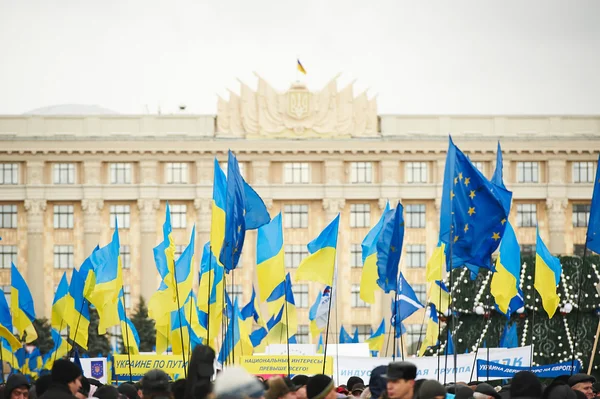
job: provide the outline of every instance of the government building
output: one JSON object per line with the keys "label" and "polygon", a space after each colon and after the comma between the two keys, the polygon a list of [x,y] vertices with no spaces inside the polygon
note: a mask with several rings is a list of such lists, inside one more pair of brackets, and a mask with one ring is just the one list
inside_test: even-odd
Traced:
{"label": "government building", "polygon": [[[259,76],[256,91],[245,84],[227,99],[218,99],[218,115],[193,115],[183,112],[170,115],[124,115],[93,107],[48,108],[21,115],[0,115],[0,284],[10,296],[10,266],[13,261],[25,277],[33,294],[37,315],[50,317],[53,295],[62,274],[78,267],[97,244],[105,245],[110,241],[116,216],[119,224],[126,305],[132,309],[140,296],[148,299],[157,288],[159,279],[151,250],[161,241],[166,201],[171,205],[173,233],[179,255],[188,243],[192,227],[196,225],[196,273],[204,244],[209,238],[214,157],[225,167],[228,148],[238,156],[243,175],[264,200],[272,216],[283,213],[286,268],[291,273],[299,322],[298,343],[310,343],[308,310],[322,286],[294,280],[294,272],[307,253],[306,246],[337,214],[341,212],[337,265],[337,297],[328,341],[334,343],[342,325],[350,331],[357,327],[363,341],[385,316],[389,332],[390,296],[379,293],[374,306],[360,300],[361,241],[378,220],[387,202],[403,204],[406,230],[400,268],[422,301],[426,301],[425,265],[437,243],[444,166],[449,135],[489,179],[495,167],[497,141],[501,141],[504,157],[504,180],[514,195],[510,219],[524,253],[535,252],[536,226],[553,254],[580,254],[583,250],[600,141],[600,116],[516,116],[506,115],[444,116],[378,115],[376,99],[354,94],[352,85],[338,89],[336,78],[319,91],[310,91],[300,82],[277,91]],[[239,270],[227,278],[227,290],[243,303],[248,302],[255,281],[256,231],[248,233]],[[423,311],[408,319],[405,343],[414,354],[423,319]]]}

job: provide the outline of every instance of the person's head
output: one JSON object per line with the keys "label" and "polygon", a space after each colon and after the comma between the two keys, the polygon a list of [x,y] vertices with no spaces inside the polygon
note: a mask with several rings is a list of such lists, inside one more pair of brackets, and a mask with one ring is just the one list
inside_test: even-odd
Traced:
{"label": "person's head", "polygon": [[333,380],[328,376],[322,374],[318,374],[309,378],[306,386],[307,398],[310,399],[335,399],[337,395],[335,389]]}
{"label": "person's head", "polygon": [[563,379],[556,379],[543,391],[542,399],[578,399],[576,394]]}
{"label": "person's head", "polygon": [[43,395],[51,384],[52,383],[52,379],[50,374],[46,374],[44,375],[39,377],[36,382],[35,385],[36,396],[39,398]]}
{"label": "person's head", "polygon": [[596,381],[594,377],[583,373],[579,373],[570,377],[568,381],[569,386],[574,390],[582,392],[588,399],[593,399],[595,396],[593,388],[593,385]]}
{"label": "person's head", "polygon": [[186,389],[186,379],[180,379],[172,383],[171,387],[171,391],[174,399],[184,399],[184,397]]}
{"label": "person's head", "polygon": [[379,399],[383,395],[386,390],[386,381],[383,377],[387,370],[387,366],[379,366],[372,370],[369,381],[369,392],[373,399]]}
{"label": "person's head", "polygon": [[59,359],[54,362],[51,373],[51,378],[53,383],[65,386],[67,386],[73,395],[75,396],[82,386],[81,382],[82,372],[79,366],[68,360],[64,359]]}
{"label": "person's head", "polygon": [[501,399],[501,395],[490,385],[486,383],[479,383],[476,387],[473,395],[475,399]]}
{"label": "person's head", "polygon": [[90,383],[87,378],[86,379],[83,375],[80,380],[81,382],[81,386],[79,390],[76,394],[75,396],[79,399],[84,399],[88,398],[90,391],[90,387],[91,387]]}
{"label": "person's head", "polygon": [[521,397],[536,398],[540,398],[542,394],[543,390],[542,385],[536,375],[528,371],[523,371],[516,373],[513,377],[510,388],[510,398],[512,399]]}
{"label": "person's head", "polygon": [[215,399],[244,399],[248,398],[253,399],[259,399],[264,397],[264,387],[256,377],[248,373],[247,371],[240,367],[232,367],[224,370],[218,374],[214,384],[214,395]]}
{"label": "person's head", "polygon": [[469,386],[465,385],[457,384],[452,386],[452,387],[453,388],[448,387],[446,390],[450,393],[453,393],[455,395],[455,399],[472,399],[474,394],[473,390]]}
{"label": "person's head", "polygon": [[305,375],[297,375],[292,378],[292,383],[298,388],[296,392],[296,399],[307,399],[306,387],[309,377]]}
{"label": "person's head", "polygon": [[134,384],[127,382],[126,382],[119,385],[118,390],[119,392],[127,397],[127,399],[140,399],[138,392],[138,390]]}
{"label": "person's head", "polygon": [[211,381],[214,375],[214,368],[215,352],[211,347],[203,345],[197,345],[194,349],[189,363],[185,389],[185,399],[201,399],[206,397],[212,392],[213,386]]}
{"label": "person's head", "polygon": [[361,377],[355,376],[353,376],[349,378],[346,384],[347,388],[350,392],[352,392],[354,385],[358,383],[362,384],[364,387],[364,382]]}
{"label": "person's head", "polygon": [[274,377],[267,380],[269,388],[265,395],[265,399],[295,399],[295,391],[291,392],[290,388],[286,381],[281,377]]}
{"label": "person's head", "polygon": [[365,387],[363,383],[359,382],[352,384],[352,389],[350,393],[352,397],[357,397],[357,398],[361,396],[365,389]]}
{"label": "person's head", "polygon": [[104,385],[100,387],[94,392],[94,397],[100,399],[119,399],[119,395],[120,395],[116,387],[109,385]]}
{"label": "person's head", "polygon": [[426,380],[421,383],[418,391],[418,395],[419,399],[444,399],[446,395],[446,391],[441,383],[435,380]]}
{"label": "person's head", "polygon": [[407,362],[393,362],[388,365],[386,374],[383,376],[387,382],[387,392],[389,399],[411,399],[414,395],[414,386],[417,373],[417,369],[414,364]]}
{"label": "person's head", "polygon": [[31,386],[25,376],[21,374],[12,374],[7,378],[4,393],[4,399],[27,399],[29,396],[29,390]]}
{"label": "person's head", "polygon": [[153,398],[170,398],[171,396],[169,377],[164,371],[158,369],[154,369],[146,373],[143,377],[141,382],[142,392],[142,396],[144,399]]}

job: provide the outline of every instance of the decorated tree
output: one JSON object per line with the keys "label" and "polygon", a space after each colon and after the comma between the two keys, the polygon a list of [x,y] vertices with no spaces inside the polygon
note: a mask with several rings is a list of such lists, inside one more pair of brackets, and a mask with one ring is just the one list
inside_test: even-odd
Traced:
{"label": "decorated tree", "polygon": [[[490,292],[492,272],[482,269],[472,281],[469,271],[465,268],[455,269],[452,274],[452,291],[454,318],[454,346],[457,353],[472,352],[482,347],[497,347],[505,327],[508,323],[516,323],[520,347],[534,343],[533,363],[539,365],[570,361],[575,351],[575,358],[580,360],[586,371],[589,364],[599,319],[600,297],[595,287],[600,281],[600,274],[598,268],[600,260],[599,256],[588,256],[584,266],[580,257],[560,257],[563,271],[558,289],[561,304],[551,320],[542,307],[541,299],[534,287],[535,256],[522,257],[520,284],[524,296],[525,306],[514,313],[509,319],[496,309],[494,299]],[[440,344],[427,350],[425,355],[436,355],[444,352],[446,344],[446,328],[451,325],[450,318],[443,315],[439,318],[445,325],[440,336]],[[600,351],[594,359],[593,373],[600,378]],[[581,299],[578,298],[579,283],[581,282]],[[450,287],[450,277],[445,282]]]}
{"label": "decorated tree", "polygon": [[51,334],[51,327],[47,318],[41,318],[34,320],[33,324],[38,336],[36,340],[32,342],[32,345],[35,345],[40,351],[42,355],[48,352],[53,349],[54,343]]}
{"label": "decorated tree", "polygon": [[131,321],[137,329],[140,340],[140,352],[152,352],[155,345],[156,336],[155,323],[148,316],[148,309],[144,300],[141,296],[135,311],[131,317]]}

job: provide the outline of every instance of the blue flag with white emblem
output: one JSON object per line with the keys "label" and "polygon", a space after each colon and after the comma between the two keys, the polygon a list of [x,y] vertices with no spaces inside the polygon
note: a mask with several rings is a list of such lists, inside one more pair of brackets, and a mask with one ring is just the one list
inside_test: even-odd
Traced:
{"label": "blue flag with white emblem", "polygon": [[240,258],[245,238],[246,226],[245,221],[246,205],[244,180],[241,175],[236,157],[229,150],[228,161],[228,167],[226,203],[225,234],[219,259],[228,273],[236,268]]}

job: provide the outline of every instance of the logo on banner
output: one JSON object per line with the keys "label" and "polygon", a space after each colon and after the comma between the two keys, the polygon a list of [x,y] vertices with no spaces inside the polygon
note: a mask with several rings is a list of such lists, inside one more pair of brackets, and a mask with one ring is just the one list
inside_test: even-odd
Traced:
{"label": "logo on banner", "polygon": [[91,376],[94,378],[98,379],[104,376],[104,371],[103,362],[101,361],[91,361]]}

